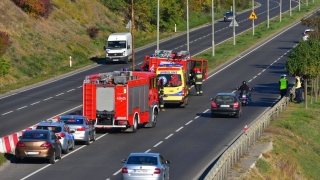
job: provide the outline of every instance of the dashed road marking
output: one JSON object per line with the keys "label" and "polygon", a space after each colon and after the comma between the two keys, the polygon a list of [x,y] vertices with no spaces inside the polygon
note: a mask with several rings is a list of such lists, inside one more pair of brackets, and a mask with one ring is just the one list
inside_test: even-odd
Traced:
{"label": "dashed road marking", "polygon": [[160,142],[153,146],[154,147],[156,147],[160,145],[163,141],[160,141]]}
{"label": "dashed road marking", "polygon": [[168,139],[172,136],[174,135],[172,134],[168,135],[165,139]]}
{"label": "dashed road marking", "polygon": [[36,101],[38,102],[35,102],[29,105],[34,105],[40,103],[40,101]]}
{"label": "dashed road marking", "polygon": [[27,107],[28,106],[24,106],[22,107],[16,109],[18,110],[23,109]]}

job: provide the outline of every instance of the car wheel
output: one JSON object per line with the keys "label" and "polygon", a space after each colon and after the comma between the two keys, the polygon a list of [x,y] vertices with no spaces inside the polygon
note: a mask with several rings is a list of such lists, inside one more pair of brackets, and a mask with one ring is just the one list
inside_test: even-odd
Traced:
{"label": "car wheel", "polygon": [[73,139],[72,144],[71,150],[74,150],[75,148],[75,141]]}
{"label": "car wheel", "polygon": [[59,155],[55,158],[59,159],[62,159],[62,151],[60,146],[59,149]]}
{"label": "car wheel", "polygon": [[235,115],[236,118],[240,118],[242,115],[242,111],[238,111],[240,112]]}
{"label": "car wheel", "polygon": [[156,125],[157,121],[157,116],[158,114],[157,113],[159,112],[155,111],[154,110],[153,116],[152,127],[153,129]]}
{"label": "car wheel", "polygon": [[49,163],[52,164],[56,163],[55,162],[55,158],[56,156],[54,151],[53,154],[51,158],[49,159]]}
{"label": "car wheel", "polygon": [[64,151],[63,149],[63,153],[65,154],[68,154],[69,152],[69,143]]}
{"label": "car wheel", "polygon": [[93,136],[92,141],[96,141],[96,131],[94,129],[93,134]]}
{"label": "car wheel", "polygon": [[90,134],[88,138],[86,142],[85,140],[85,145],[90,145]]}

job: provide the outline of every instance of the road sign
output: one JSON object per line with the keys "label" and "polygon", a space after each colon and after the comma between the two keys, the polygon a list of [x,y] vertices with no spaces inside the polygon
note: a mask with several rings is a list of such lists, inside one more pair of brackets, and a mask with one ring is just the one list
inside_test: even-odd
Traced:
{"label": "road sign", "polygon": [[[239,26],[236,20],[234,20],[234,24],[236,27]],[[229,27],[233,27],[233,20],[232,20],[229,26]]]}
{"label": "road sign", "polygon": [[126,27],[127,29],[131,29],[132,24],[131,20],[127,23]]}
{"label": "road sign", "polygon": [[249,19],[254,20],[252,19],[257,19],[258,18],[254,11],[253,10],[249,17]]}

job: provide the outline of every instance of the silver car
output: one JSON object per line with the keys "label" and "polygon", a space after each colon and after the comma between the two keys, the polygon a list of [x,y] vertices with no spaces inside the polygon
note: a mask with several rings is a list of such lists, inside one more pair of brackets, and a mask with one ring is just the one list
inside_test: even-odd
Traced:
{"label": "silver car", "polygon": [[131,153],[127,159],[123,159],[122,162],[124,165],[122,168],[122,176],[123,180],[165,180],[169,179],[169,168],[168,164],[170,164],[170,160],[166,160],[158,153]]}
{"label": "silver car", "polygon": [[60,117],[60,121],[65,122],[63,123],[67,124],[70,129],[70,132],[73,133],[75,141],[80,141],[85,142],[86,146],[90,144],[90,141],[95,141],[96,139],[96,133],[94,125],[86,116],[76,115],[66,115]]}
{"label": "silver car", "polygon": [[61,137],[61,140],[59,137],[59,140],[61,144],[63,153],[65,154],[69,153],[69,150],[73,150],[75,147],[75,143],[73,134],[69,131],[69,128],[65,123],[57,121],[47,120],[49,121],[43,121],[38,124],[36,129],[44,129],[53,131],[56,135],[57,136]]}

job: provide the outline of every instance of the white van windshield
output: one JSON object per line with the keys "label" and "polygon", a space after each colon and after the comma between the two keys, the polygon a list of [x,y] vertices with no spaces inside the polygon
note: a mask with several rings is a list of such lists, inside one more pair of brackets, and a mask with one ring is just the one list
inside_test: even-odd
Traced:
{"label": "white van windshield", "polygon": [[108,49],[125,48],[126,48],[126,41],[108,41]]}

